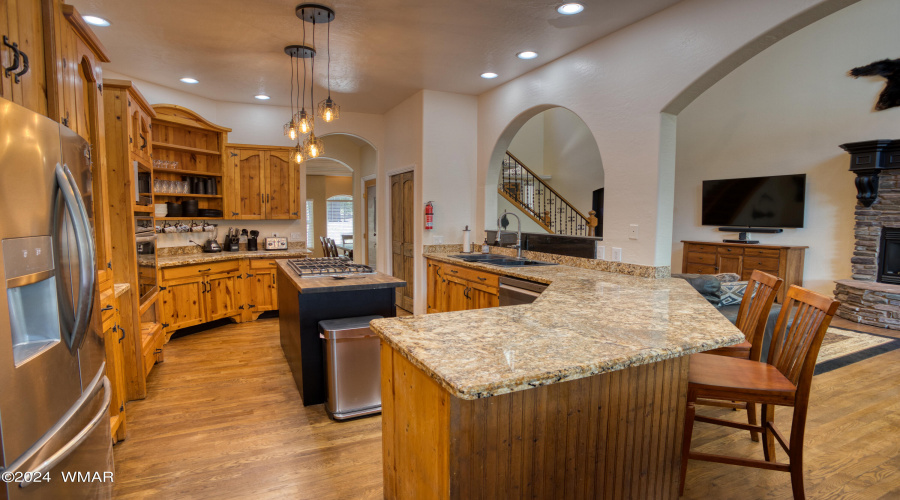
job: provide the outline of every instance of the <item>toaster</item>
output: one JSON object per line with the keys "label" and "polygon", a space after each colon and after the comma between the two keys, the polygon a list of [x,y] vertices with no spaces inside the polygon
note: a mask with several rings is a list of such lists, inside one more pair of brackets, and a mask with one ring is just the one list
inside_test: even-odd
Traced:
{"label": "toaster", "polygon": [[287,250],[287,237],[268,237],[264,239],[265,243],[265,250]]}

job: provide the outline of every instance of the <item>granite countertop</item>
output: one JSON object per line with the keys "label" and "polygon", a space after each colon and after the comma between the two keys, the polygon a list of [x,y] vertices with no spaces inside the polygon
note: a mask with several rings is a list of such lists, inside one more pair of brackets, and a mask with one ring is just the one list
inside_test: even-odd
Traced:
{"label": "granite countertop", "polygon": [[336,280],[334,276],[316,277],[301,277],[288,266],[286,262],[278,261],[278,268],[289,278],[300,293],[314,293],[337,292],[384,288],[396,288],[406,286],[406,282],[397,278],[378,272],[371,274],[352,274]]}
{"label": "granite countertop", "polygon": [[158,268],[163,268],[202,263],[245,258],[266,258],[270,259],[279,258],[301,258],[309,256],[312,252],[307,249],[292,249],[288,250],[268,251],[263,250],[257,251],[222,252],[212,253],[194,253],[157,257],[157,264]]}
{"label": "granite countertop", "polygon": [[671,278],[651,279],[561,265],[529,268],[503,268],[486,264],[468,263],[445,254],[424,254],[427,258],[495,273],[551,284],[533,304],[375,320],[370,324],[383,340],[428,374],[453,395],[462,399],[476,399],[589,376],[703,351],[744,341],[744,335],[685,281]]}

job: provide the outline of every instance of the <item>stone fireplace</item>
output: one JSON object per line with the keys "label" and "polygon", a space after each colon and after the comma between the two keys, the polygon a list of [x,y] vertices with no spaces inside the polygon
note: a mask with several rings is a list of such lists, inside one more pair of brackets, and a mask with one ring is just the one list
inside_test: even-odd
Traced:
{"label": "stone fireplace", "polygon": [[856,182],[858,203],[855,210],[855,244],[851,265],[852,279],[836,281],[835,297],[843,303],[836,314],[840,317],[863,324],[900,330],[900,140],[879,140],[841,145],[851,156],[851,171],[857,174]]}

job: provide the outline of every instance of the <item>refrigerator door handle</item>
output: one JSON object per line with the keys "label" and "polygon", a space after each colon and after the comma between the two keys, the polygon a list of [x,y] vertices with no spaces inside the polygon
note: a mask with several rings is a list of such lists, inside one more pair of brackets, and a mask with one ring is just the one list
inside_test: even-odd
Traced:
{"label": "refrigerator door handle", "polygon": [[[5,469],[0,468],[1,473],[14,473],[37,454],[81,409],[91,401],[101,387],[105,391],[102,407],[82,430],[59,450],[37,467],[24,476],[31,478],[41,476],[71,453],[96,427],[108,413],[109,404],[111,400],[111,393],[109,380],[105,375],[105,361],[97,374],[81,396],[59,421],[21,456]],[[22,482],[19,487],[24,487],[31,483]]]}
{"label": "refrigerator door handle", "polygon": [[79,291],[73,326],[67,344],[71,352],[77,351],[81,346],[90,323],[94,300],[96,273],[96,264],[95,251],[90,223],[90,219],[82,199],[82,195],[68,166],[57,163],[56,168],[56,178],[66,206],[72,217],[77,252],[79,260]]}

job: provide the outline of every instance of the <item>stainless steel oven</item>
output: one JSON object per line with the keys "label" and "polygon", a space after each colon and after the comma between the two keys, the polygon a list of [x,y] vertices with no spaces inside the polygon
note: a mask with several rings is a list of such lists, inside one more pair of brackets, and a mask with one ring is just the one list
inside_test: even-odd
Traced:
{"label": "stainless steel oven", "polygon": [[142,304],[158,290],[156,245],[157,239],[153,218],[146,216],[135,216],[135,235],[138,271],[138,284],[140,300]]}

